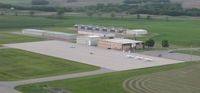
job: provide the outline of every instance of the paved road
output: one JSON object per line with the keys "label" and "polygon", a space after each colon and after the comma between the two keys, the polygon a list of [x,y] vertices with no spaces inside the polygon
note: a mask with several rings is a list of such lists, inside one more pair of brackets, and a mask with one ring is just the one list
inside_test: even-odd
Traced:
{"label": "paved road", "polygon": [[114,71],[107,69],[103,68],[98,70],[92,71],[79,73],[71,74],[56,76],[44,78],[40,78],[28,80],[15,81],[1,82],[0,83],[0,93],[22,93],[20,92],[15,90],[16,85],[17,86],[29,84],[44,82],[53,81],[66,79],[75,78],[88,76],[102,74],[107,73],[114,72]]}

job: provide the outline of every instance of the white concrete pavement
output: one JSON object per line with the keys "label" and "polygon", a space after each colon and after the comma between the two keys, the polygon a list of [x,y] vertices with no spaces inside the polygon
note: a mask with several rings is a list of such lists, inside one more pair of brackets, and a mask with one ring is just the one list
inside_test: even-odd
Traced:
{"label": "white concrete pavement", "polygon": [[[149,56],[140,54],[130,53],[124,53],[120,51],[110,50],[87,46],[61,41],[51,40],[53,41],[48,41],[34,42],[26,43],[10,44],[4,45],[11,48],[14,48],[28,51],[46,55],[60,58],[65,59],[76,61],[81,63],[88,64],[101,67],[104,68],[110,69],[116,71],[120,71],[134,69],[150,67],[163,65],[179,63],[183,61],[180,61],[164,58]],[[135,56],[152,59],[151,63],[143,59],[140,59],[128,58],[127,55]],[[92,52],[93,54],[90,53]]]}

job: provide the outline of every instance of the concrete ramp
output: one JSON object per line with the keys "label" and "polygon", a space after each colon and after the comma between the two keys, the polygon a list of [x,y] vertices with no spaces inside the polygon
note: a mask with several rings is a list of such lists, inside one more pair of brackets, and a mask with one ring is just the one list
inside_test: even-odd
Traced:
{"label": "concrete ramp", "polygon": [[[183,61],[180,61],[169,59],[162,58],[144,55],[140,54],[130,53],[126,53],[119,51],[103,49],[95,47],[85,46],[67,42],[61,41],[51,40],[53,41],[45,41],[37,42],[23,43],[13,44],[9,44],[3,45],[7,47],[14,48],[24,50],[32,52],[46,55],[61,58],[76,61],[81,63],[88,64],[105,68],[116,71],[120,71],[134,69],[150,67],[163,65],[179,63]],[[153,59],[150,61],[144,60],[147,59]],[[134,57],[139,57],[137,58],[132,58]]]}

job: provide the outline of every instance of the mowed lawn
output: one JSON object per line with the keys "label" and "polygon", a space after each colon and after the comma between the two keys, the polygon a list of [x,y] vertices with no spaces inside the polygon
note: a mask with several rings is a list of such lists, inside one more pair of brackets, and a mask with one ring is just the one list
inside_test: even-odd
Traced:
{"label": "mowed lawn", "polygon": [[[47,89],[43,88],[46,86],[70,91],[73,93],[129,93],[123,88],[123,84],[127,79],[136,80],[129,85],[131,86],[135,86],[139,87],[140,90],[135,92],[130,92],[133,93],[199,93],[200,89],[199,88],[200,84],[199,80],[200,62],[190,62],[186,63],[183,63],[164,66],[149,68],[119,72],[112,73],[100,75],[92,76],[81,78],[72,79],[56,81],[34,84],[26,85],[17,87],[17,90],[21,91],[24,93],[36,93],[34,92],[43,93],[50,93]],[[140,79],[142,80],[137,80]]]}
{"label": "mowed lawn", "polygon": [[41,38],[36,38],[28,36],[14,34],[10,32],[4,32],[6,31],[2,32],[0,30],[0,46],[2,44],[17,43],[28,42],[39,41],[46,40]]}
{"label": "mowed lawn", "polygon": [[98,67],[96,67],[79,63],[73,61],[61,59],[56,58],[28,52],[14,49],[0,49],[0,81],[9,80],[13,80],[28,79],[42,77],[58,75],[65,74],[80,72],[88,71],[98,69]]}
{"label": "mowed lawn", "polygon": [[200,50],[179,50],[175,52],[181,53],[194,55],[200,56]]}

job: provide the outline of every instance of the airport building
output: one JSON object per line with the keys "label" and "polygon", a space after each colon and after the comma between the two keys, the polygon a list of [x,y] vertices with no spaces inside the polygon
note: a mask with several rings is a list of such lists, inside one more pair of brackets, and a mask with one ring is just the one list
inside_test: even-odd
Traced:
{"label": "airport building", "polygon": [[72,42],[75,42],[77,37],[77,35],[75,34],[66,33],[60,32],[48,31],[44,30],[30,29],[23,29],[22,32],[23,34],[32,36],[45,38],[52,39],[64,40]]}
{"label": "airport building", "polygon": [[98,36],[78,36],[76,41],[78,45],[79,44],[91,46],[97,46],[97,44],[100,39],[100,37]]}
{"label": "airport building", "polygon": [[131,30],[127,30],[126,33],[128,35],[140,36],[148,34],[148,31],[144,29],[135,29]]}
{"label": "airport building", "polygon": [[102,48],[111,49],[117,50],[128,51],[132,51],[136,49],[143,49],[144,47],[144,43],[142,41],[138,41],[134,40],[126,39],[114,38],[116,39],[103,39],[99,40],[98,45],[98,47]]}

